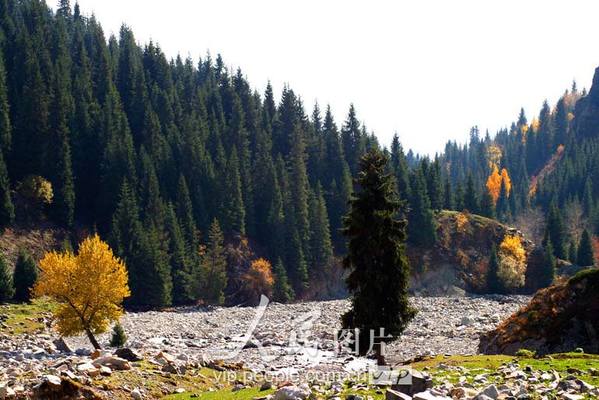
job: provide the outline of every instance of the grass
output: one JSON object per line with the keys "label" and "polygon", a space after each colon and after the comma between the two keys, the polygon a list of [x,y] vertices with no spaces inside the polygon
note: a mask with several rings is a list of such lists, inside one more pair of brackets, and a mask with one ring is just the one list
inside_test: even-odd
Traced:
{"label": "grass", "polygon": [[6,315],[8,318],[4,321],[5,327],[0,328],[0,333],[14,335],[24,334],[28,333],[30,334],[38,332],[44,329],[44,317],[49,317],[56,304],[44,299],[37,299],[28,304],[4,304],[0,305],[0,315]]}
{"label": "grass", "polygon": [[194,392],[193,395],[197,397],[191,397],[192,393],[185,393],[166,396],[165,399],[174,400],[184,400],[192,398],[202,400],[250,400],[268,395],[274,392],[274,390],[270,390],[260,391],[260,387],[255,387],[253,388],[243,389],[236,391],[232,391],[231,388],[216,391],[199,393]]}

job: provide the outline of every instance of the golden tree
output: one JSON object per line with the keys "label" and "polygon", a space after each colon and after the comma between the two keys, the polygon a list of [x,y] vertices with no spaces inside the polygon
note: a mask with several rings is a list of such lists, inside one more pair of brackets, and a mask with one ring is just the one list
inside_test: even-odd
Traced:
{"label": "golden tree", "polygon": [[501,192],[501,188],[502,182],[504,186],[506,191],[506,195],[509,196],[511,189],[511,180],[508,173],[507,169],[503,168],[500,173],[498,168],[496,164],[493,164],[491,173],[487,179],[486,186],[493,199],[494,203],[496,204]]}
{"label": "golden tree", "polygon": [[486,186],[493,199],[494,203],[496,203],[499,197],[500,193],[502,178],[499,172],[497,165],[493,163],[492,171],[487,180]]}
{"label": "golden tree", "polygon": [[57,301],[59,305],[55,313],[59,334],[66,336],[70,336],[85,332],[95,349],[101,348],[94,336],[107,330],[110,323],[118,320],[123,313],[122,300],[130,295],[127,272],[125,265],[119,258],[115,257],[108,245],[96,235],[87,238],[81,243],[77,255],[69,251],[59,253],[54,251],[46,253],[39,264],[41,272],[40,276],[34,287],[33,292],[35,296],[47,296]]}
{"label": "golden tree", "polygon": [[262,294],[268,297],[271,297],[274,281],[271,264],[267,259],[260,258],[253,261],[252,262],[250,267],[247,272],[243,276],[243,290],[248,300],[255,302],[259,300]]}
{"label": "golden tree", "polygon": [[506,168],[503,168],[501,172],[501,180],[504,185],[506,191],[506,195],[509,197],[511,190],[511,180],[509,176],[508,172]]}
{"label": "golden tree", "polygon": [[521,288],[525,284],[526,262],[526,252],[522,244],[520,237],[513,235],[506,235],[499,247],[499,261],[498,276],[506,288],[514,290],[513,289]]}

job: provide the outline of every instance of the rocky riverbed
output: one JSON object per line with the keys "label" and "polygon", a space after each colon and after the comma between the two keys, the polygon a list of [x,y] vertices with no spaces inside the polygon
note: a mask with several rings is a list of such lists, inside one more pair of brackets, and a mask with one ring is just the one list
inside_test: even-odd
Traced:
{"label": "rocky riverbed", "polygon": [[[85,337],[61,340],[52,329],[49,317],[31,317],[41,326],[36,333],[0,333],[0,399],[28,398],[151,399],[170,394],[189,392],[191,399],[198,392],[218,390],[223,393],[239,391],[240,399],[254,398],[282,400],[313,399],[411,399],[415,400],[470,399],[482,400],[548,398],[575,400],[598,397],[599,390],[585,381],[597,382],[597,359],[580,357],[561,361],[557,360],[516,359],[504,356],[463,357],[477,352],[479,337],[529,301],[523,296],[468,296],[464,297],[415,297],[410,300],[419,312],[400,340],[387,347],[387,359],[393,364],[416,358],[420,360],[411,363],[413,377],[411,385],[390,388],[371,383],[361,374],[373,361],[353,356],[334,336],[340,327],[339,318],[350,306],[348,301],[309,302],[289,305],[270,304],[265,307],[199,308],[184,308],[158,312],[127,313],[121,321],[129,338],[128,348],[93,352]],[[207,374],[233,373],[233,381],[223,381],[221,376]],[[109,334],[99,336],[100,343],[108,348]],[[260,386],[261,396],[250,395]],[[0,324],[8,319],[0,314]],[[438,358],[418,356],[444,355]]]}
{"label": "rocky riverbed", "polygon": [[[121,321],[129,338],[128,345],[140,352],[152,352],[165,351],[175,355],[184,354],[191,359],[226,359],[232,362],[243,362],[245,366],[253,370],[289,369],[300,372],[313,368],[333,368],[341,366],[347,368],[347,352],[340,351],[335,334],[340,327],[339,318],[351,305],[345,300],[291,304],[268,304],[261,315],[259,307],[243,307],[187,308],[158,312],[127,313]],[[480,334],[493,328],[502,320],[528,302],[529,298],[525,296],[474,296],[470,297],[413,297],[412,304],[419,312],[401,339],[387,347],[389,360],[397,362],[422,355],[443,354],[476,354]],[[73,348],[90,346],[85,337],[67,340]],[[101,343],[108,345],[109,335],[99,337]],[[360,362],[354,362],[356,367],[362,366]]]}

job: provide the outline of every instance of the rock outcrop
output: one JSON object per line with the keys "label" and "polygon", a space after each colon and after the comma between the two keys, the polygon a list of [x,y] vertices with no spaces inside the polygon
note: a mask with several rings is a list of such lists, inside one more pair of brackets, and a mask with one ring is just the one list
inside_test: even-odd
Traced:
{"label": "rock outcrop", "polygon": [[533,350],[540,354],[566,352],[581,348],[588,352],[595,353],[599,351],[599,269],[591,269],[580,272],[566,282],[539,291],[527,306],[518,311],[502,323],[495,329],[483,335],[480,342],[479,349],[482,353],[493,354],[514,354],[521,349]]}
{"label": "rock outcrop", "polygon": [[532,242],[524,237],[519,230],[502,224],[495,220],[486,218],[478,215],[452,211],[442,211],[437,214],[437,243],[431,248],[423,248],[416,246],[408,246],[408,255],[412,268],[413,276],[410,288],[415,294],[432,295],[458,295],[466,292],[477,293],[485,293],[486,289],[489,257],[493,245],[499,246],[506,235],[514,235],[520,237],[528,258],[532,254],[534,246]]}

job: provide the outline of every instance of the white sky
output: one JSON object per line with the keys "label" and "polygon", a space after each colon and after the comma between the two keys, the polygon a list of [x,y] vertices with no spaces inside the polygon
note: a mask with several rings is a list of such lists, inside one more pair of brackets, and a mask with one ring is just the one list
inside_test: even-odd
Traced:
{"label": "white sky", "polygon": [[530,121],[546,98],[552,105],[575,78],[580,88],[589,87],[595,67],[599,65],[599,2],[592,0],[555,1],[551,0],[423,0],[413,1],[283,0],[79,0],[83,14],[95,13],[107,34],[117,33],[123,21],[132,27],[138,41],[144,43],[151,39],[158,43],[169,57],[179,54],[197,59],[209,50],[213,56],[220,52],[228,66],[240,66],[252,85],[262,93],[269,78],[278,96],[284,83],[288,84],[302,97],[309,113],[315,100],[323,107],[330,102],[338,123],[345,118],[350,101],[356,105],[358,115],[386,146],[396,130],[406,148],[431,153],[442,150],[447,139],[466,140],[471,125],[494,132],[515,120],[522,105]]}

